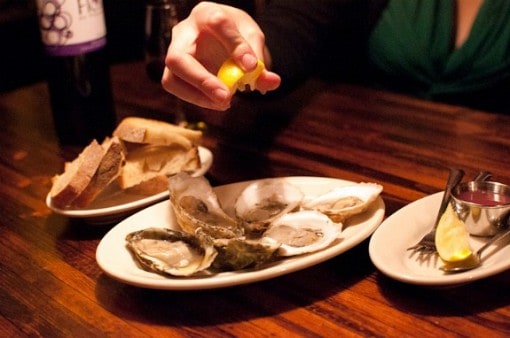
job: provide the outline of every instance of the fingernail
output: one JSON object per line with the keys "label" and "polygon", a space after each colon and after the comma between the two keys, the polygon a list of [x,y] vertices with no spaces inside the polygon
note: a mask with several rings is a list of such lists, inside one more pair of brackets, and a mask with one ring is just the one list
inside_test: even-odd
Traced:
{"label": "fingernail", "polygon": [[213,95],[216,101],[219,102],[223,102],[228,99],[228,98],[230,94],[229,92],[223,89],[216,89],[215,91],[214,89]]}
{"label": "fingernail", "polygon": [[245,69],[250,69],[250,70],[256,67],[257,61],[258,61],[256,57],[250,54],[245,54],[242,59],[243,63],[243,65],[247,68]]}

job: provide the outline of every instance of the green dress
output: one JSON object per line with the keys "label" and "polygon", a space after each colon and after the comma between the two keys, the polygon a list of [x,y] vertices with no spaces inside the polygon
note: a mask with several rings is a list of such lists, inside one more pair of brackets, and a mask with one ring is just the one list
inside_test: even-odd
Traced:
{"label": "green dress", "polygon": [[[391,0],[383,12],[369,39],[369,57],[376,83],[402,91],[406,91],[430,99],[437,99],[454,102],[459,101],[465,102],[468,95],[475,95],[470,100],[486,108],[488,100],[503,101],[510,93],[510,0],[486,0],[480,9],[471,29],[469,37],[460,48],[454,49],[455,33],[454,21],[455,15],[455,0]],[[495,110],[500,110],[495,106],[508,106],[508,103],[494,102]]]}

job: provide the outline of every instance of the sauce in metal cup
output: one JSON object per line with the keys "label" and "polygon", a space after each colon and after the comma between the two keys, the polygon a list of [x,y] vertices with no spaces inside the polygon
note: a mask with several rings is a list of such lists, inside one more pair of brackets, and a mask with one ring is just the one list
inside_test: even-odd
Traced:
{"label": "sauce in metal cup", "polygon": [[484,181],[471,181],[459,184],[454,190],[452,194],[452,205],[458,216],[465,224],[468,232],[473,235],[480,236],[492,236],[500,230],[506,225],[506,218],[510,211],[510,186],[498,182]]}

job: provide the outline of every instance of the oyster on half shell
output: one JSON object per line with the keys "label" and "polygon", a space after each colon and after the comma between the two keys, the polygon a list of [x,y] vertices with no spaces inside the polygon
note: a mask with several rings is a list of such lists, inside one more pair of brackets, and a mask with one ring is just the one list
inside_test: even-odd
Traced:
{"label": "oyster on half shell", "polygon": [[274,221],[263,235],[263,238],[269,238],[281,244],[278,253],[281,256],[292,256],[317,251],[325,248],[335,241],[340,235],[342,231],[342,224],[333,222],[330,218],[321,212],[310,210],[305,210],[296,212],[285,214]]}
{"label": "oyster on half shell", "polygon": [[384,188],[380,185],[375,183],[359,183],[335,188],[324,194],[317,197],[310,198],[303,202],[302,208],[308,210],[317,210],[327,215],[335,222],[343,222],[350,217],[363,212],[372,204],[380,194]]}
{"label": "oyster on half shell", "polygon": [[267,229],[270,223],[278,217],[291,211],[298,208],[304,197],[303,191],[283,179],[267,179],[255,182],[247,186],[241,193],[237,199],[234,207],[236,217],[241,223],[247,235],[259,235]]}
{"label": "oyster on half shell", "polygon": [[183,171],[169,178],[169,193],[170,203],[175,213],[177,222],[183,231],[193,235],[198,228],[202,228],[205,233],[213,238],[234,238],[243,236],[243,229],[234,218],[225,213],[221,206],[219,201],[208,180],[202,176],[198,177],[193,177]]}
{"label": "oyster on half shell", "polygon": [[204,235],[200,229],[193,235],[165,228],[152,227],[130,233],[126,236],[127,246],[135,258],[145,270],[176,276],[189,276],[210,267],[217,255],[211,239]]}

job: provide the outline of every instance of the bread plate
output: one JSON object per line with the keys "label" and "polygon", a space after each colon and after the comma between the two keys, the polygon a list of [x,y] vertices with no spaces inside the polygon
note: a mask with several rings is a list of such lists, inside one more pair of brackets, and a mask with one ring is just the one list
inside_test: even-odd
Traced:
{"label": "bread plate", "polygon": [[[72,208],[67,208],[63,209],[57,207],[52,203],[52,199],[49,192],[46,198],[46,204],[54,213],[72,218],[81,218],[92,224],[107,224],[116,222],[147,206],[163,200],[168,197],[168,191],[163,192],[149,196],[126,193],[120,190],[112,190],[107,192],[108,198],[99,199],[87,207],[78,209]],[[213,156],[211,151],[204,147],[199,147],[199,155],[201,164],[201,168],[193,173],[193,176],[200,176],[205,174],[211,166],[213,161]]]}

